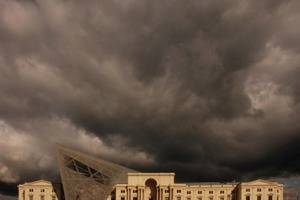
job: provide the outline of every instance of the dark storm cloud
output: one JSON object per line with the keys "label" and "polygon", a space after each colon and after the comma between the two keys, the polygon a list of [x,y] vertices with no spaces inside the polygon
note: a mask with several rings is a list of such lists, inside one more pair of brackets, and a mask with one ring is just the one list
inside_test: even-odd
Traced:
{"label": "dark storm cloud", "polygon": [[57,0],[15,1],[0,1],[0,136],[8,139],[0,142],[2,152],[0,156],[0,183],[16,183],[44,178],[54,181],[59,179],[54,150],[54,142],[62,143],[101,156],[142,171],[175,171],[179,180],[203,181],[252,179],[258,177],[297,176],[299,172],[298,146],[299,134],[299,54],[299,1],[253,1],[231,0],[219,2],[207,1],[138,1],[132,0],[120,1],[63,1]]}

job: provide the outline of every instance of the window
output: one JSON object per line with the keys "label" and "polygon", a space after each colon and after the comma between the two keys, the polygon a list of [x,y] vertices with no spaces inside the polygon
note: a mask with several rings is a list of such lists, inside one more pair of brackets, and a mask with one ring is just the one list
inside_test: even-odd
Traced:
{"label": "window", "polygon": [[187,191],[187,194],[191,194],[191,191]]}
{"label": "window", "polygon": [[250,189],[248,188],[247,187],[246,192],[250,192]]}
{"label": "window", "polygon": [[31,194],[29,197],[29,200],[33,200],[33,196]]}
{"label": "window", "polygon": [[165,190],[165,193],[169,193],[169,190]]}
{"label": "window", "polygon": [[33,192],[33,189],[29,189],[29,192]]}
{"label": "window", "polygon": [[125,197],[121,197],[121,200],[125,200]]}
{"label": "window", "polygon": [[259,194],[257,197],[257,200],[261,200],[261,196]]}
{"label": "window", "polygon": [[121,193],[125,193],[125,190],[121,190]]}
{"label": "window", "polygon": [[250,200],[250,196],[248,196],[250,195],[246,196],[246,200]]}
{"label": "window", "polygon": [[41,189],[41,192],[45,192],[45,189]]}
{"label": "window", "polygon": [[277,190],[277,193],[279,193],[279,190]]}
{"label": "window", "polygon": [[273,196],[271,195],[269,195],[268,198],[268,200],[273,200]]}
{"label": "window", "polygon": [[209,191],[209,194],[213,194],[213,191]]}
{"label": "window", "polygon": [[261,189],[259,188],[258,187],[257,192],[261,192]]}
{"label": "window", "polygon": [[137,197],[133,197],[133,200],[137,200]]}
{"label": "window", "polygon": [[220,190],[220,194],[224,194],[224,193],[223,189],[221,192]]}
{"label": "window", "polygon": [[202,191],[198,191],[198,194],[202,194]]}
{"label": "window", "polygon": [[268,191],[271,192],[274,190],[271,188],[269,188]]}
{"label": "window", "polygon": [[136,193],[137,193],[137,190],[134,190],[131,192]]}
{"label": "window", "polygon": [[44,195],[42,195],[41,197],[40,195],[40,200],[45,200]]}
{"label": "window", "polygon": [[181,200],[181,197],[177,197],[177,200]]}
{"label": "window", "polygon": [[181,193],[181,190],[177,190],[177,193]]}

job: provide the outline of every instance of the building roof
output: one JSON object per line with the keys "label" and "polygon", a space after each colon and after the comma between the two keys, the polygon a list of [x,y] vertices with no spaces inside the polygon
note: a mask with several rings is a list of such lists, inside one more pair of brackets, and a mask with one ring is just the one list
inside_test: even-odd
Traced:
{"label": "building roof", "polygon": [[106,200],[110,194],[113,189],[113,185],[120,183],[127,183],[127,173],[132,172],[138,172],[136,171],[116,164],[72,149],[58,144],[56,145],[59,167],[60,171],[66,200],[71,200],[80,198],[85,199],[93,199]]}

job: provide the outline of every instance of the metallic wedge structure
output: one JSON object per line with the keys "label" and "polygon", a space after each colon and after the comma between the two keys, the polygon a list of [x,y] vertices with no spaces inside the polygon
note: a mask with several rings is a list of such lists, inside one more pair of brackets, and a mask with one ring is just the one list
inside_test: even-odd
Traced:
{"label": "metallic wedge structure", "polygon": [[85,154],[61,145],[57,144],[56,147],[59,166],[64,191],[65,199],[68,200],[106,200],[109,196],[112,191],[115,184],[120,183],[127,183],[127,173],[136,171],[99,158]]}

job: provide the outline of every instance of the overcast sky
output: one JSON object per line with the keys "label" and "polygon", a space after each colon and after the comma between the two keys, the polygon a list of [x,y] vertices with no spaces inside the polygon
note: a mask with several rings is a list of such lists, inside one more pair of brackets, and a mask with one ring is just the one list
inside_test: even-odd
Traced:
{"label": "overcast sky", "polygon": [[300,141],[300,4],[300,0],[224,0],[220,1],[206,0],[99,0],[0,0],[0,197],[10,199],[16,184],[43,178],[52,181],[60,180],[55,152],[55,142],[99,156],[140,171],[155,172],[175,172],[178,181],[226,181],[276,177],[298,177],[300,169],[299,145]]}

